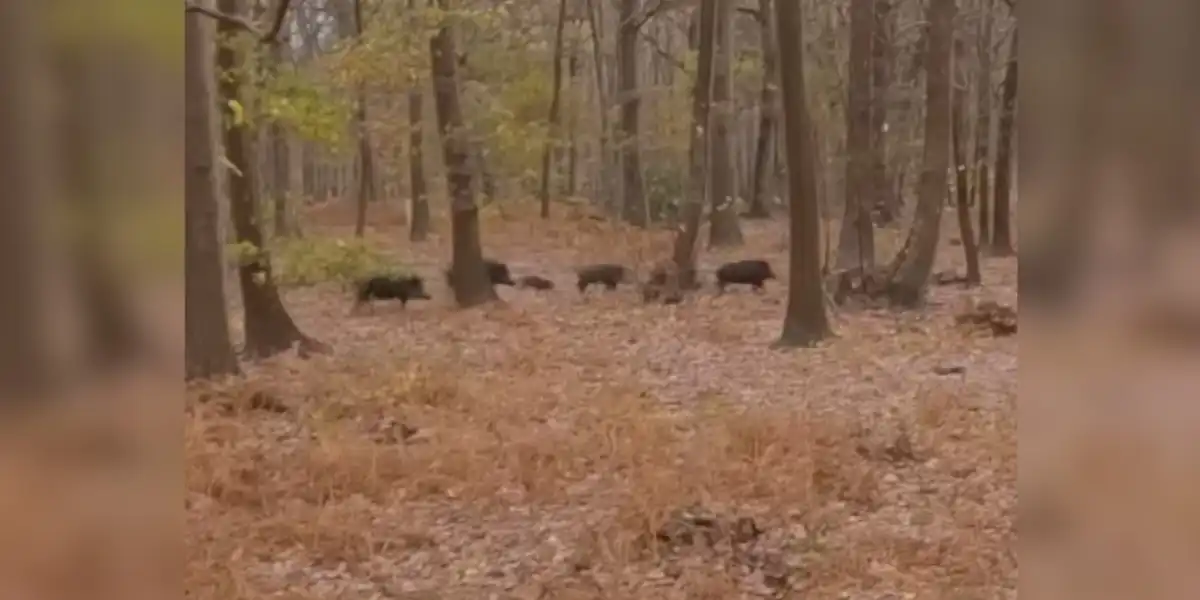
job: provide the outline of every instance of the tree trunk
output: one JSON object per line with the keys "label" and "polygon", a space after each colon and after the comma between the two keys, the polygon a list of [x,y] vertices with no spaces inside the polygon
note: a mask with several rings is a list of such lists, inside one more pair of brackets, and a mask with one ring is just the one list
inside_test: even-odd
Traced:
{"label": "tree trunk", "polygon": [[1011,188],[1013,139],[1015,127],[1015,117],[1018,88],[1018,31],[1014,28],[1002,90],[1002,105],[999,119],[996,155],[995,182],[993,202],[993,234],[990,249],[993,256],[1012,256],[1015,252],[1012,241],[1010,213],[1010,198]]}
{"label": "tree trunk", "polygon": [[871,113],[871,188],[874,195],[870,209],[879,215],[879,222],[883,225],[892,224],[898,219],[902,208],[898,191],[893,187],[888,168],[888,156],[887,152],[889,95],[893,64],[891,26],[892,0],[874,0],[874,26],[871,56],[872,72]]}
{"label": "tree trunk", "polygon": [[[298,344],[302,353],[323,350],[323,346],[301,332],[284,306],[274,281],[269,256],[264,246],[262,232],[255,218],[257,201],[249,133],[245,124],[238,119],[230,103],[240,103],[242,78],[239,72],[240,62],[234,49],[225,44],[219,44],[216,63],[222,75],[219,79],[219,104],[222,108],[225,124],[222,134],[227,160],[239,171],[228,173],[229,206],[237,242],[255,249],[256,253],[239,264],[238,273],[244,308],[245,351],[248,356],[262,358],[286,351]],[[238,26],[218,20],[217,33],[221,39],[230,39],[242,33]],[[238,0],[219,0],[218,9],[228,14],[237,14]]]}
{"label": "tree trunk", "polygon": [[640,116],[640,99],[638,87],[638,63],[637,59],[638,33],[636,18],[639,2],[635,0],[619,0],[618,57],[618,92],[621,109],[621,137],[620,141],[622,194],[622,216],[625,221],[641,228],[648,224],[648,208],[645,197],[639,144]]}
{"label": "tree trunk", "polygon": [[566,19],[566,0],[560,0],[559,11],[555,32],[555,36],[553,56],[553,88],[548,120],[549,126],[547,139],[542,153],[540,199],[540,217],[547,220],[550,216],[550,195],[551,161],[556,144],[560,122],[562,77],[563,41]]}
{"label": "tree trunk", "polygon": [[[357,206],[355,228],[355,236],[361,238],[365,233],[368,203],[376,198],[376,177],[373,152],[367,125],[367,103],[365,85],[359,83],[356,87],[355,127],[358,139],[357,182]],[[353,0],[353,17],[354,33],[357,38],[362,38],[364,28],[362,5],[361,0]]]}
{"label": "tree trunk", "polygon": [[[489,279],[483,262],[478,214],[472,183],[471,149],[467,141],[456,78],[456,54],[453,36],[449,24],[444,24],[430,40],[430,51],[435,90],[435,103],[451,201],[452,227],[452,247],[451,284],[459,307],[467,308],[498,299]],[[446,0],[439,0],[441,7],[446,9]]]}
{"label": "tree trunk", "polygon": [[[567,163],[567,175],[566,196],[571,197],[577,196],[577,179],[578,162],[577,139],[577,116],[579,111],[578,100],[571,106],[569,125],[569,143]],[[574,91],[577,84],[579,71],[579,60],[577,48],[572,51],[568,61],[568,87]]]}
{"label": "tree trunk", "polygon": [[871,217],[875,198],[872,189],[871,108],[872,45],[875,17],[873,0],[850,0],[850,31],[848,99],[846,108],[847,156],[844,189],[844,218],[842,222],[837,258],[837,269],[847,269],[857,266],[863,268],[864,272],[874,268],[875,256],[873,222]]}
{"label": "tree trunk", "polygon": [[709,185],[706,161],[710,126],[710,110],[714,84],[714,48],[716,29],[716,3],[721,0],[703,0],[700,6],[698,23],[693,38],[698,46],[698,64],[696,80],[693,87],[692,124],[690,131],[690,149],[688,189],[683,200],[682,228],[676,237],[673,252],[673,259],[681,288],[692,288],[696,283],[696,268],[695,253],[703,210]]}
{"label": "tree trunk", "polygon": [[410,240],[415,242],[426,241],[431,227],[431,218],[424,167],[423,112],[423,95],[415,83],[408,95],[408,107],[410,146],[409,157],[411,215],[410,232]]}
{"label": "tree trunk", "polygon": [[[268,136],[271,146],[271,170],[273,198],[273,216],[272,221],[274,237],[285,237],[290,235],[290,224],[288,220],[288,204],[291,194],[296,191],[292,186],[292,163],[294,159],[290,154],[291,149],[286,131],[278,121],[273,120],[268,127]],[[269,50],[271,69],[277,69],[284,59],[284,44],[276,44]]]}
{"label": "tree trunk", "polygon": [[781,74],[781,87],[784,115],[783,119],[790,202],[788,303],[779,345],[786,347],[802,347],[811,346],[833,334],[825,309],[825,298],[821,274],[819,204],[816,189],[816,166],[814,160],[812,126],[808,110],[803,71],[802,17],[800,2],[776,1],[775,10]]}
{"label": "tree trunk", "polygon": [[779,112],[778,99],[778,69],[777,44],[775,40],[774,11],[771,0],[759,0],[761,49],[763,60],[763,78],[760,96],[760,123],[753,162],[752,189],[748,210],[744,216],[751,219],[767,219],[771,216],[768,204],[774,193],[772,169],[775,161],[777,126]]}
{"label": "tree trunk", "polygon": [[[966,113],[967,91],[965,86],[955,86],[953,94],[951,132],[953,155],[955,159],[956,189],[956,211],[967,270],[966,277],[968,286],[978,286],[982,283],[978,247],[973,230],[969,202],[970,194],[968,176],[968,159],[961,133],[966,124]],[[961,39],[955,42],[955,65],[961,64],[965,51]],[[957,72],[957,65],[951,72]]]}
{"label": "tree trunk", "polygon": [[928,40],[926,60],[926,103],[924,153],[916,216],[910,234],[913,244],[911,251],[902,257],[897,278],[889,285],[889,299],[894,306],[912,309],[922,304],[934,263],[940,234],[940,225],[947,186],[947,171],[950,161],[951,95],[950,66],[954,16],[956,11],[955,0],[930,0],[928,7]]}
{"label": "tree trunk", "polygon": [[716,8],[717,12],[715,27],[712,104],[710,108],[712,133],[708,138],[711,161],[708,168],[709,173],[710,225],[709,246],[714,247],[737,247],[744,243],[736,208],[737,195],[735,173],[731,148],[734,117],[736,109],[732,92],[732,64],[734,56],[734,42],[732,32],[734,0],[717,0]]}
{"label": "tree trunk", "polygon": [[38,40],[37,13],[32,3],[5,2],[0,10],[0,50],[6,61],[0,69],[0,83],[4,92],[0,97],[0,131],[5,132],[5,150],[12,150],[0,164],[0,175],[5,183],[6,201],[0,203],[0,239],[16,251],[0,253],[0,280],[6,284],[5,293],[0,294],[0,392],[3,404],[31,403],[49,392],[56,374],[46,328],[49,307],[45,301],[45,264],[40,264],[45,232],[44,213],[47,201],[41,169],[44,165],[38,154],[27,150],[45,136],[36,119],[29,118],[39,109],[36,81],[42,74],[37,62]]}
{"label": "tree trunk", "polygon": [[235,374],[240,371],[231,343],[225,297],[216,182],[214,167],[215,145],[211,120],[213,104],[208,80],[211,49],[199,14],[187,14],[185,18],[185,331],[185,376],[188,380]]}
{"label": "tree trunk", "polygon": [[982,13],[977,34],[978,40],[979,71],[977,81],[977,115],[974,154],[974,184],[973,195],[978,205],[978,240],[981,247],[990,243],[990,229],[989,198],[991,188],[990,183],[989,154],[992,132],[992,43],[991,39],[994,4],[991,0],[981,0]]}

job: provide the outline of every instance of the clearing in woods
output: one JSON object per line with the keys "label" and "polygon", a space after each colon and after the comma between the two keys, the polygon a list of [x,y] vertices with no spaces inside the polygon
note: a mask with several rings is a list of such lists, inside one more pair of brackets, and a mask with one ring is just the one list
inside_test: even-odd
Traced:
{"label": "clearing in woods", "polygon": [[[188,589],[195,598],[630,598],[1015,598],[1016,339],[956,327],[953,316],[970,295],[1016,305],[1016,259],[987,261],[981,291],[932,287],[933,305],[923,312],[841,311],[833,319],[838,337],[812,350],[771,350],[781,330],[787,284],[786,223],[745,221],[747,248],[700,256],[706,288],[678,306],[643,305],[635,287],[577,294],[571,267],[588,262],[621,262],[633,266],[666,256],[670,232],[634,233],[607,223],[567,215],[545,222],[510,207],[508,216],[489,209],[482,214],[485,255],[510,262],[514,277],[536,273],[556,282],[554,292],[499,288],[502,305],[458,312],[439,272],[450,254],[444,217],[430,242],[411,245],[397,219],[375,214],[371,239],[388,243],[398,262],[417,266],[435,299],[408,305],[380,303],[373,314],[347,317],[351,294],[332,284],[287,292],[285,302],[305,331],[334,346],[335,353],[304,360],[289,356],[247,366],[247,378],[191,388],[186,432],[189,545]],[[717,297],[711,270],[728,259],[770,259],[781,280],[768,282],[765,294],[736,289]],[[349,236],[351,217],[323,214],[307,234]],[[937,269],[962,268],[962,248],[943,242]],[[286,414],[245,408],[267,397],[291,407]],[[896,232],[881,230],[881,256],[894,250]],[[232,412],[200,397],[227,399],[243,408]]]}

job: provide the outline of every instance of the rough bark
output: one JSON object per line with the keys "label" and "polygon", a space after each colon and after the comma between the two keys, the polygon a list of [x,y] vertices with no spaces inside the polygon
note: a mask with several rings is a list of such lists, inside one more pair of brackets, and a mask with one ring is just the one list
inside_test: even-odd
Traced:
{"label": "rough bark", "polygon": [[644,189],[639,139],[640,123],[640,96],[638,88],[638,25],[636,21],[639,0],[619,0],[618,57],[617,79],[620,108],[620,143],[622,195],[622,218],[634,226],[645,227],[649,219]]}
{"label": "rough bark", "polygon": [[871,215],[874,203],[871,172],[872,164],[871,98],[872,38],[874,27],[874,0],[850,0],[850,19],[849,76],[846,115],[847,141],[847,154],[844,190],[844,217],[842,222],[836,263],[838,270],[859,267],[869,271],[875,264],[874,231]]}
{"label": "rough bark", "polygon": [[992,0],[981,0],[981,9],[982,13],[977,34],[977,53],[979,57],[979,68],[976,87],[977,99],[977,107],[974,155],[973,197],[978,205],[978,238],[980,247],[990,243],[990,223],[989,202],[991,177],[988,159],[992,136],[992,98],[993,94],[992,81],[992,24],[994,4]]}
{"label": "rough bark", "polygon": [[799,2],[777,1],[775,7],[781,74],[781,86],[790,203],[789,220],[789,277],[787,311],[778,345],[786,347],[811,346],[833,334],[825,308],[825,299],[821,274],[819,204],[816,189],[816,165],[814,159],[812,125],[808,111],[803,70],[803,46],[800,33],[803,21]]}
{"label": "rough bark", "polygon": [[923,303],[936,256],[945,194],[947,189],[947,172],[950,162],[951,89],[950,70],[954,16],[956,11],[955,0],[930,0],[927,11],[928,28],[926,64],[926,106],[923,166],[918,188],[918,203],[910,237],[912,241],[912,249],[901,258],[897,277],[889,285],[888,295],[892,305],[901,308],[915,308]]}
{"label": "rough bark", "polygon": [[199,15],[186,15],[185,20],[185,349],[185,377],[189,380],[236,374],[240,371],[231,343],[225,297],[216,182],[214,166],[215,150],[212,120],[212,99],[208,70],[211,63],[212,49]]}
{"label": "rough bark", "polygon": [[732,86],[732,66],[734,55],[734,40],[732,32],[734,0],[717,0],[713,66],[713,87],[712,104],[710,108],[711,134],[708,139],[710,150],[709,178],[710,223],[709,242],[710,247],[737,247],[744,243],[736,208],[737,191],[736,186],[736,173],[732,153],[732,141],[735,110]]}
{"label": "rough bark", "polygon": [[888,121],[889,97],[894,59],[892,47],[891,24],[892,0],[874,0],[874,26],[871,56],[872,83],[871,102],[871,187],[873,194],[872,209],[879,217],[880,225],[890,225],[898,219],[902,209],[899,193],[892,184],[888,166]]}
{"label": "rough bark", "polygon": [[[965,85],[955,85],[952,104],[951,133],[953,154],[955,161],[955,176],[956,210],[960,236],[967,268],[966,283],[970,286],[978,286],[982,282],[978,246],[973,229],[970,208],[969,169],[967,151],[961,133],[966,127],[966,114],[967,90]],[[958,40],[955,45],[955,64],[959,64],[965,53],[962,41]],[[956,68],[951,72],[957,72]]]}
{"label": "rough bark", "polygon": [[[444,23],[430,41],[430,50],[435,92],[435,104],[451,201],[452,248],[451,283],[456,302],[463,309],[498,299],[497,295],[489,280],[483,261],[478,211],[472,186],[471,148],[467,139],[457,85],[455,44],[450,25]],[[440,7],[445,8],[446,0],[439,0]]]}
{"label": "rough bark", "polygon": [[553,80],[552,87],[552,96],[548,118],[548,135],[541,158],[541,178],[539,194],[540,202],[540,217],[547,220],[550,216],[550,206],[551,164],[560,126],[561,108],[563,42],[566,19],[567,4],[566,0],[560,0],[559,9],[555,31],[552,73]]}
{"label": "rough bark", "polygon": [[753,162],[752,190],[748,209],[744,217],[754,219],[770,219],[769,201],[775,192],[773,168],[775,158],[777,123],[779,118],[778,83],[778,52],[775,36],[773,0],[759,0],[759,17],[763,64],[763,78],[760,96],[760,121]]}
{"label": "rough bark", "polygon": [[[270,258],[265,249],[263,235],[255,217],[257,202],[257,187],[254,182],[250,136],[245,124],[238,121],[231,106],[232,102],[241,102],[242,79],[239,73],[239,56],[229,45],[223,44],[218,46],[216,63],[222,74],[218,88],[224,120],[222,135],[226,157],[238,172],[229,172],[228,185],[230,213],[237,243],[256,249],[255,255],[242,261],[237,270],[244,308],[245,352],[248,357],[262,358],[286,351],[298,345],[302,353],[322,349],[322,345],[301,332],[284,306],[273,278]],[[218,21],[217,31],[220,38],[231,38],[242,30],[224,21]],[[236,14],[238,0],[219,0],[218,7],[223,13]]]}
{"label": "rough bark", "polygon": [[993,228],[990,252],[993,256],[1012,256],[1015,252],[1012,240],[1010,205],[1013,141],[1015,129],[1015,118],[1018,89],[1018,30],[1014,29],[1002,89],[1002,103],[998,126],[992,224]]}
{"label": "rough bark", "polygon": [[716,10],[715,3],[719,0],[703,0],[699,9],[699,18],[692,38],[698,46],[698,60],[697,75],[693,90],[688,189],[685,194],[682,218],[682,227],[674,242],[673,259],[681,288],[688,288],[696,284],[696,273],[695,254],[708,184],[706,167],[707,143],[709,137],[710,111],[714,82],[713,72]]}

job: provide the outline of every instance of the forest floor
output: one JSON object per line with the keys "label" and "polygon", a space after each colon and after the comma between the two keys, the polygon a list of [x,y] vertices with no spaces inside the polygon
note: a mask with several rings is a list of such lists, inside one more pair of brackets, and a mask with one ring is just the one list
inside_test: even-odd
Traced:
{"label": "forest floor", "polygon": [[[520,209],[482,214],[485,255],[509,262],[515,276],[534,272],[554,280],[559,289],[543,293],[499,287],[502,303],[469,312],[456,310],[439,271],[449,258],[446,225],[426,243],[411,245],[396,215],[373,215],[370,236],[425,276],[433,299],[349,316],[350,294],[334,284],[288,291],[284,300],[303,331],[333,346],[333,353],[303,360],[290,355],[247,366],[246,377],[190,388],[186,423],[189,598],[583,599],[750,598],[1015,598],[1017,338],[961,328],[953,317],[972,297],[1016,305],[1016,259],[987,259],[982,288],[934,287],[930,306],[923,311],[841,310],[832,316],[837,336],[814,349],[772,350],[781,329],[786,298],[787,246],[785,220],[742,223],[748,244],[739,250],[702,253],[701,265],[710,285],[678,306],[645,305],[632,285],[612,293],[575,291],[572,266],[602,260],[642,266],[667,254],[671,232],[637,233],[568,213],[546,223]],[[739,257],[767,257],[780,277],[762,294],[734,289],[718,297],[710,284],[712,266]],[[348,213],[308,215],[307,235],[350,235]],[[244,407],[264,398],[280,400],[289,411],[232,410],[202,397]],[[962,248],[943,242],[937,269],[962,268]],[[881,231],[881,256],[895,249],[901,230]],[[944,238],[958,237],[952,213],[947,215]]]}

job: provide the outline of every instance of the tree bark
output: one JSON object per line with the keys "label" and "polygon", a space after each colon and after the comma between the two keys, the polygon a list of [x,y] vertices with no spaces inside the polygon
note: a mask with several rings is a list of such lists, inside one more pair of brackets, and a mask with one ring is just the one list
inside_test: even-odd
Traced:
{"label": "tree bark", "polygon": [[846,269],[857,266],[866,271],[875,266],[874,228],[871,216],[874,202],[872,170],[871,91],[872,61],[872,38],[874,31],[874,0],[850,0],[850,31],[848,99],[846,111],[847,155],[845,179],[844,212],[837,256],[837,269]]}
{"label": "tree bark", "polygon": [[637,10],[639,4],[638,0],[619,0],[618,57],[618,92],[621,109],[621,137],[620,141],[622,194],[622,215],[625,221],[637,227],[648,226],[649,215],[644,190],[639,140],[640,122],[640,96],[638,88],[638,62],[637,58],[638,36]]}
{"label": "tree bark", "polygon": [[871,187],[874,197],[871,201],[871,210],[877,212],[881,225],[890,225],[898,219],[902,209],[899,193],[893,185],[888,167],[888,125],[889,97],[894,59],[892,46],[891,23],[892,0],[874,0],[874,26],[871,56],[872,83],[871,102]]}
{"label": "tree bark", "polygon": [[[239,121],[230,103],[240,103],[242,79],[239,73],[239,58],[234,49],[225,44],[219,44],[216,63],[222,75],[219,79],[219,97],[224,119],[222,134],[227,159],[239,172],[230,172],[228,179],[229,205],[237,243],[255,248],[255,255],[242,261],[237,270],[244,307],[245,353],[251,357],[262,358],[286,351],[297,345],[302,353],[323,350],[323,346],[301,332],[284,306],[274,281],[270,258],[265,248],[262,232],[256,220],[257,192],[251,159],[250,136],[245,123]],[[241,32],[240,28],[218,20],[217,33],[223,39],[231,38]],[[218,9],[228,14],[237,13],[238,0],[219,0]]]}
{"label": "tree bark", "polygon": [[[451,283],[457,304],[464,309],[498,299],[497,295],[488,277],[483,260],[477,207],[472,186],[471,146],[464,137],[465,129],[456,78],[456,51],[450,24],[444,24],[430,40],[430,51],[435,90],[437,120],[442,138],[443,153],[451,199],[452,243]],[[439,0],[441,7],[446,8],[446,0]]]}
{"label": "tree bark", "polygon": [[415,83],[408,95],[408,110],[410,143],[409,154],[411,217],[410,228],[410,240],[415,242],[426,241],[431,227],[431,218],[424,167],[423,112],[423,95]]}
{"label": "tree bark", "polygon": [[814,160],[812,126],[808,108],[803,71],[802,16],[799,2],[777,1],[775,7],[781,74],[781,88],[784,111],[784,133],[788,166],[788,189],[790,198],[789,225],[789,276],[787,309],[778,346],[801,347],[812,346],[833,334],[825,308],[825,299],[821,274],[819,206],[816,189],[816,166]]}
{"label": "tree bark", "polygon": [[1013,140],[1015,128],[1015,118],[1018,89],[1018,31],[1014,28],[1002,90],[1002,103],[999,121],[996,154],[995,183],[993,201],[993,231],[990,249],[993,256],[1012,256],[1015,252],[1012,241],[1010,206]]}
{"label": "tree bark", "polygon": [[[355,229],[355,236],[360,238],[365,234],[368,206],[369,202],[376,198],[376,178],[373,151],[367,126],[367,103],[365,85],[358,83],[356,91],[355,126],[358,139],[357,180],[357,205]],[[355,37],[361,38],[364,30],[362,0],[353,0],[353,24]]]}
{"label": "tree bark", "polygon": [[769,207],[770,198],[774,195],[774,179],[772,171],[775,160],[777,125],[779,116],[778,83],[778,52],[775,37],[774,12],[772,0],[759,0],[759,11],[760,32],[763,60],[763,78],[760,96],[760,121],[753,162],[752,189],[749,207],[744,217],[754,219],[769,219],[771,215]]}
{"label": "tree bark", "polygon": [[[955,163],[955,171],[956,213],[967,270],[966,281],[969,286],[978,286],[982,283],[978,247],[973,230],[970,208],[969,170],[967,153],[961,133],[966,124],[966,110],[967,94],[966,87],[955,85],[953,95],[951,130],[952,146]],[[955,65],[959,65],[965,53],[963,41],[959,40],[955,44]],[[956,66],[951,73],[958,71]]]}
{"label": "tree bark", "polygon": [[735,247],[743,245],[744,241],[736,209],[737,191],[731,144],[735,109],[732,91],[732,64],[734,56],[734,44],[732,32],[734,0],[717,0],[713,66],[713,95],[710,109],[712,130],[708,139],[711,161],[708,168],[710,180],[710,228],[709,247]]}
{"label": "tree bark", "polygon": [[979,69],[977,81],[977,113],[974,154],[974,184],[973,195],[978,205],[978,240],[981,247],[990,243],[990,222],[989,203],[991,177],[989,166],[989,153],[992,135],[992,26],[994,3],[990,0],[981,0],[981,16],[977,36],[977,53],[979,57]]}
{"label": "tree bark", "polygon": [[709,183],[707,176],[706,159],[710,126],[710,110],[714,83],[713,70],[716,21],[716,0],[703,0],[699,9],[699,17],[694,38],[698,46],[697,77],[693,88],[692,123],[690,130],[690,148],[688,189],[685,194],[682,218],[682,227],[675,240],[673,252],[673,259],[681,288],[690,288],[696,284],[696,264],[695,255],[702,215]]}
{"label": "tree bark", "polygon": [[546,219],[550,218],[550,196],[551,162],[560,126],[562,75],[563,41],[566,20],[567,0],[560,0],[559,11],[555,31],[555,37],[553,55],[553,84],[552,96],[548,119],[548,135],[541,158],[540,213],[541,218]]}
{"label": "tree bark", "polygon": [[212,100],[208,69],[211,62],[211,47],[199,15],[185,15],[185,359],[185,376],[188,380],[238,374],[240,370],[231,343],[225,297],[216,182],[214,167],[215,145],[211,120]]}
{"label": "tree bark", "polygon": [[926,102],[924,154],[916,215],[910,234],[913,243],[911,251],[902,256],[897,278],[889,284],[889,299],[894,306],[913,309],[923,303],[936,256],[945,194],[947,189],[947,170],[950,163],[951,89],[950,70],[954,15],[956,11],[955,0],[930,0],[928,7],[928,40],[926,60]]}

